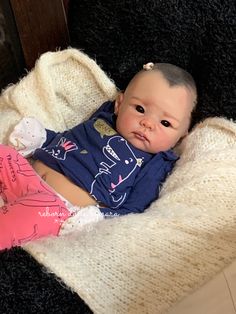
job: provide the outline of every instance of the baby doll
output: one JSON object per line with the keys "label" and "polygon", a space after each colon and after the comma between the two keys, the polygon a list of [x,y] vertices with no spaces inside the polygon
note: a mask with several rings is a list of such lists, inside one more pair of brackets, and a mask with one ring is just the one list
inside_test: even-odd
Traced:
{"label": "baby doll", "polygon": [[[105,103],[86,121],[69,130],[59,133],[46,129],[34,118],[23,118],[15,127],[9,138],[9,146],[0,145],[0,195],[3,203],[0,209],[0,249],[22,244],[33,239],[48,235],[59,235],[72,220],[74,228],[79,228],[82,222],[82,216],[89,221],[133,213],[141,213],[149,206],[152,201],[158,198],[160,187],[172,169],[178,157],[171,150],[181,138],[187,134],[191,119],[191,114],[195,106],[197,95],[195,83],[191,75],[182,69],[171,64],[159,63],[155,64],[149,63],[139,72],[132,79],[124,92],[119,94],[114,102],[109,101]],[[35,160],[31,166],[25,158],[30,156]]]}

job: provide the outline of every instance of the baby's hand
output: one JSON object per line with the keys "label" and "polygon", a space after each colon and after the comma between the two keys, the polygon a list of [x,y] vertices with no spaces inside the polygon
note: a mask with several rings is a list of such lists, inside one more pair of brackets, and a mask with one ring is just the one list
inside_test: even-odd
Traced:
{"label": "baby's hand", "polygon": [[36,119],[32,117],[26,117],[28,118],[23,118],[14,128],[12,132],[9,136],[8,143],[9,145],[14,147],[17,150],[25,157],[29,157],[33,154],[36,149],[41,147],[46,140],[46,131],[42,124]]}

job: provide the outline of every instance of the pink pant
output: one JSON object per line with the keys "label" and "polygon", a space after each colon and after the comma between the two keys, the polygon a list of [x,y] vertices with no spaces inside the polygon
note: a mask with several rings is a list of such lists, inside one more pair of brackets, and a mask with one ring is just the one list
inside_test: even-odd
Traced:
{"label": "pink pant", "polygon": [[12,148],[0,144],[0,249],[9,248],[13,246],[18,246],[31,240],[39,238],[48,235],[58,235],[61,225],[71,214],[61,199],[36,173],[27,160],[20,155],[17,151]]}

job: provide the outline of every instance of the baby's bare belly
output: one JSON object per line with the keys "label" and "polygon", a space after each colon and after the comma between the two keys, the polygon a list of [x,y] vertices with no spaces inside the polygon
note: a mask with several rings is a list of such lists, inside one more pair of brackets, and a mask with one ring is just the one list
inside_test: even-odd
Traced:
{"label": "baby's bare belly", "polygon": [[90,194],[72,182],[66,177],[62,174],[52,169],[47,166],[41,161],[37,160],[32,165],[34,169],[44,181],[67,200],[74,205],[83,207],[85,206],[98,204],[97,203],[94,198],[90,196]]}

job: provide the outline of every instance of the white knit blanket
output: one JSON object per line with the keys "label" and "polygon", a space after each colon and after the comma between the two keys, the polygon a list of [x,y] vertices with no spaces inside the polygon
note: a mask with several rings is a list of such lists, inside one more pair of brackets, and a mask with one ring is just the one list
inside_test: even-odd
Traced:
{"label": "white knit blanket", "polygon": [[[30,253],[51,272],[61,278],[71,289],[79,294],[94,312],[100,314],[125,313],[166,313],[175,303],[211,278],[236,258],[236,123],[220,118],[212,118],[206,120],[195,128],[178,149],[182,155],[174,170],[164,185],[159,200],[155,201],[145,213],[120,217],[86,226],[82,229],[58,238],[52,237],[39,240],[25,245],[25,249]],[[104,100],[114,98],[117,89],[95,62],[79,51],[69,49],[61,52],[43,54],[37,63],[35,69],[18,84],[7,89],[0,99],[0,114],[1,142],[10,128],[23,115],[37,116],[46,126],[59,130],[73,125],[85,118]]]}

